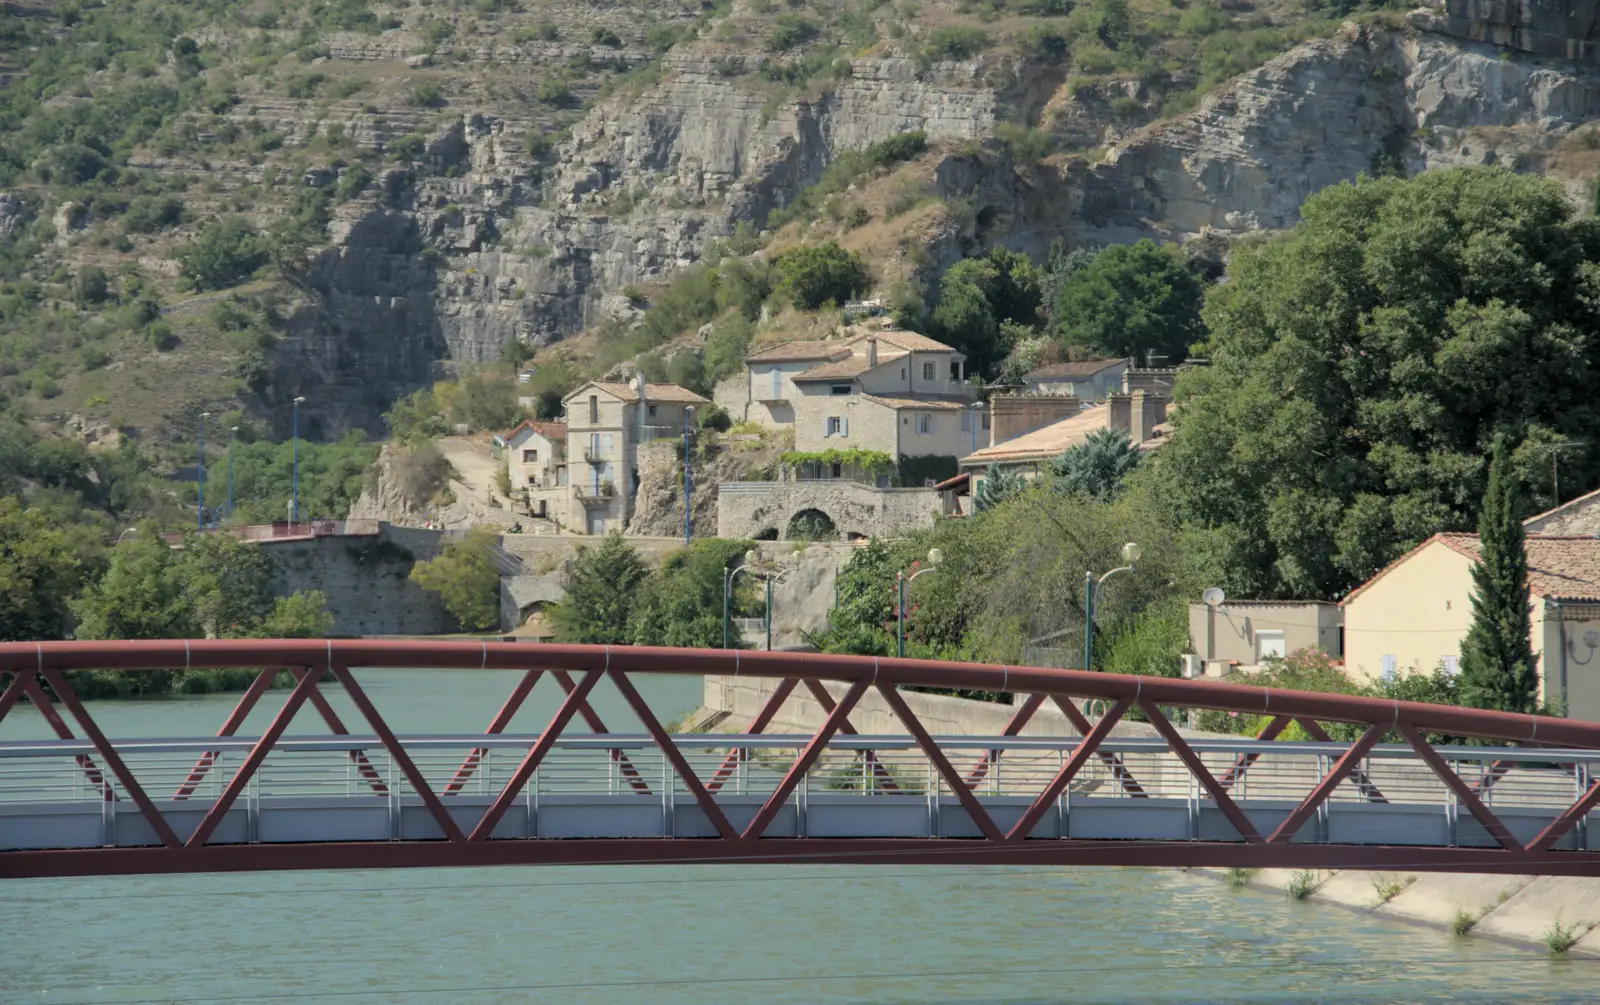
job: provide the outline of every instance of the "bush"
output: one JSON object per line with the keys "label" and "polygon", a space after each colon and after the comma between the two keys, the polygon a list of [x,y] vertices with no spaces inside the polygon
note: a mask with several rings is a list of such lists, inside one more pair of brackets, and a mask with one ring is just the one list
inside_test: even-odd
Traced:
{"label": "bush", "polygon": [[163,196],[141,195],[131,200],[121,219],[123,229],[128,232],[149,233],[172,227],[181,222],[184,206],[176,197],[168,195]]}
{"label": "bush", "polygon": [[867,288],[869,280],[865,265],[856,254],[844,250],[834,241],[819,245],[802,245],[781,254],[772,264],[774,298],[791,303],[796,309],[815,310],[827,303],[841,304],[859,294]]}
{"label": "bush", "polygon": [[703,408],[699,413],[698,424],[701,429],[719,432],[726,432],[731,426],[732,422],[731,417],[725,409],[715,404],[711,404]]}
{"label": "bush", "polygon": [[415,160],[420,158],[424,151],[426,144],[424,139],[421,135],[414,133],[408,133],[391,142],[388,146],[389,151],[393,153],[400,160]]}
{"label": "bush", "polygon": [[815,22],[800,15],[786,12],[778,15],[769,34],[766,46],[770,52],[782,52],[809,42],[818,36],[820,30]]}
{"label": "bush", "polygon": [[437,85],[431,82],[422,82],[412,88],[409,98],[409,103],[417,107],[432,108],[441,106],[445,103],[442,93]]}
{"label": "bush", "polygon": [[499,571],[493,553],[497,544],[495,535],[488,530],[473,528],[463,539],[447,543],[437,558],[414,565],[409,578],[424,589],[438,594],[447,611],[468,631],[482,631],[497,628],[499,621]]}
{"label": "bush", "polygon": [[174,256],[179,263],[181,273],[192,280],[199,289],[221,289],[238,284],[267,263],[269,257],[264,242],[249,222],[242,217],[225,217],[208,222],[195,240],[178,248]]}
{"label": "bush", "polygon": [[617,33],[608,28],[597,26],[591,30],[591,43],[597,45],[613,48],[621,48],[623,43]]}
{"label": "bush", "polygon": [[969,59],[990,45],[989,35],[979,29],[963,26],[941,26],[929,31],[921,47],[921,56],[926,61],[953,60]]}

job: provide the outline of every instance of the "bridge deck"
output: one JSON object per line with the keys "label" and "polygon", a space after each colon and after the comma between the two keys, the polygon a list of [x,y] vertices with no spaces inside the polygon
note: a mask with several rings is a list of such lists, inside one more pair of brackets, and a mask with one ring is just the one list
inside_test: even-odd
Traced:
{"label": "bridge deck", "polygon": [[[376,736],[282,737],[266,756],[209,838],[212,845],[440,841],[446,836],[412,782]],[[719,830],[650,736],[605,734],[562,737],[528,779],[489,836],[496,839],[603,839],[716,838]],[[862,839],[947,839],[984,837],[966,806],[912,737],[836,736],[802,776],[763,832],[765,838]],[[1036,840],[1243,842],[1247,840],[1160,738],[1108,739],[1098,749],[1113,760],[1092,760],[1060,794],[1027,835]],[[86,740],[0,742],[0,850],[157,847],[160,838],[112,777],[96,776],[81,765],[96,752]],[[1297,844],[1493,848],[1498,842],[1412,749],[1378,744],[1363,761],[1364,782],[1342,784],[1290,841]],[[1460,777],[1485,786],[1483,800],[1519,841],[1529,841],[1566,810],[1600,766],[1600,751],[1507,751],[1502,748],[1446,748],[1442,753]],[[119,741],[121,758],[180,836],[192,831],[237,774],[257,737]],[[1233,800],[1261,835],[1275,832],[1347,748],[1341,744],[1240,740],[1193,740],[1189,745],[1216,777],[1248,757],[1255,760],[1234,786]],[[1010,830],[1081,742],[1078,738],[936,737],[938,749],[973,780],[973,796],[1000,831]],[[462,831],[470,832],[509,782],[537,735],[404,736],[399,741]],[[810,736],[690,734],[671,738],[734,829],[743,831],[772,796]],[[1600,809],[1587,814],[1553,846],[1555,850],[1600,851]],[[200,759],[210,760],[203,779],[189,784]]]}

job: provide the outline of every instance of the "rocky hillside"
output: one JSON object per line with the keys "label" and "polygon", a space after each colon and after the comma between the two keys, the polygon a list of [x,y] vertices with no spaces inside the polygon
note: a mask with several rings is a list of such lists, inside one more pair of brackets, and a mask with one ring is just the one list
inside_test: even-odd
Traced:
{"label": "rocky hillside", "polygon": [[[782,224],[777,240],[827,233],[864,252],[881,287],[926,285],[959,257],[998,243],[1041,256],[1054,240],[1087,247],[1150,236],[1218,254],[1233,235],[1291,225],[1305,195],[1359,173],[1487,162],[1558,174],[1587,200],[1600,149],[1600,77],[1586,33],[1554,56],[1551,32],[1495,22],[1508,6],[1453,2],[1403,18],[1393,12],[1340,21],[1349,5],[1197,0],[1019,0],[691,4],[486,0],[385,4],[358,0],[186,5],[175,14],[147,0],[4,8],[7,139],[0,141],[0,393],[46,424],[109,422],[157,437],[188,429],[201,410],[242,415],[286,436],[289,398],[302,394],[302,434],[378,428],[388,403],[453,365],[499,361],[509,345],[547,346],[628,309],[615,292],[662,278],[697,260],[714,240]],[[786,221],[781,215],[844,154],[914,130],[927,135],[928,152],[896,172],[838,193],[822,211]]]}

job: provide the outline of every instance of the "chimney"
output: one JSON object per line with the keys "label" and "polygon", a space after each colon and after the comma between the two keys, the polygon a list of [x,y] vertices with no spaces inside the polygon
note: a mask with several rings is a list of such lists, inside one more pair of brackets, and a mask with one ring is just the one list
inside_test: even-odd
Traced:
{"label": "chimney", "polygon": [[997,444],[1081,413],[1079,398],[1069,395],[998,395],[990,400],[991,422],[991,444]]}
{"label": "chimney", "polygon": [[869,367],[876,367],[878,364],[878,343],[876,338],[870,337],[866,340],[867,356],[867,362]]}
{"label": "chimney", "polygon": [[1131,394],[1130,438],[1135,445],[1143,443],[1153,438],[1155,427],[1165,421],[1169,398],[1158,393],[1136,390]]}
{"label": "chimney", "polygon": [[1130,395],[1126,393],[1112,393],[1107,396],[1108,406],[1108,417],[1107,424],[1108,428],[1119,430],[1128,434],[1132,439],[1132,400]]}

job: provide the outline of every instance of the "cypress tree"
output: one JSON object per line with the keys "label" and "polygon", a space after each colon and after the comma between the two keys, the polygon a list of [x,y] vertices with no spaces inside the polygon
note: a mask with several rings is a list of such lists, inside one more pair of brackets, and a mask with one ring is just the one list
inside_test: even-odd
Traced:
{"label": "cypress tree", "polygon": [[1519,517],[1519,488],[1504,439],[1497,437],[1493,446],[1488,482],[1478,523],[1479,561],[1473,566],[1472,624],[1461,650],[1461,682],[1463,698],[1469,706],[1506,711],[1530,713],[1538,709],[1538,683],[1530,640],[1530,597],[1523,529]]}

